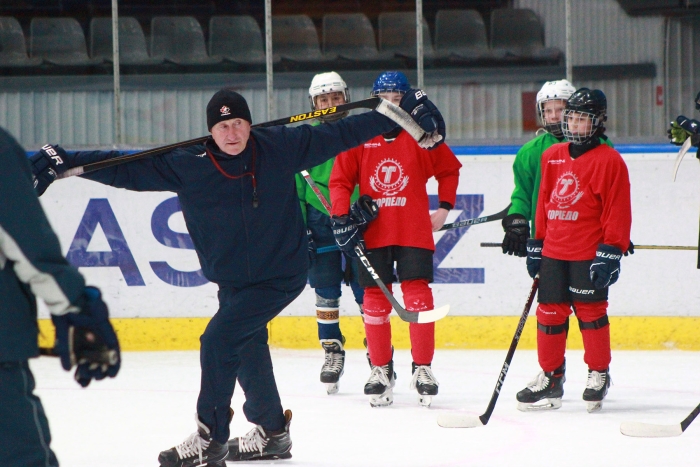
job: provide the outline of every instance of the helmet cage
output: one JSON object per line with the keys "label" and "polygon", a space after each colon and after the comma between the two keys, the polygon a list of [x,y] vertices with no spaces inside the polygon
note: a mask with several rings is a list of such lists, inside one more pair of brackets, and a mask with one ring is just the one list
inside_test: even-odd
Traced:
{"label": "helmet cage", "polygon": [[[565,139],[573,144],[580,145],[590,142],[603,126],[604,118],[593,113],[581,110],[573,109],[565,109],[562,113],[562,120],[561,127]],[[578,132],[575,133],[571,130],[569,120],[570,120],[579,127],[583,119],[590,119],[591,124],[589,130],[584,133]]]}
{"label": "helmet cage", "polygon": [[[547,132],[560,139],[563,135],[562,122],[560,121],[553,123],[549,123],[545,120],[544,111],[544,103],[554,100],[561,100],[565,106],[567,98],[552,97],[538,102],[537,106],[537,110],[538,116],[543,127]],[[564,110],[562,108],[562,116]]]}

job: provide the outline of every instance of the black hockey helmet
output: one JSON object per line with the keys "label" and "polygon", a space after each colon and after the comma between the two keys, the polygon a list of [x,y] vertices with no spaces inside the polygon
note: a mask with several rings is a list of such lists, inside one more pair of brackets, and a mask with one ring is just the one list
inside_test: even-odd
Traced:
{"label": "black hockey helmet", "polygon": [[[580,88],[568,99],[563,115],[562,127],[564,135],[568,141],[574,144],[584,144],[590,142],[593,138],[602,135],[605,130],[604,123],[607,119],[607,100],[605,94],[600,90],[596,89]],[[588,124],[590,118],[590,126]]]}

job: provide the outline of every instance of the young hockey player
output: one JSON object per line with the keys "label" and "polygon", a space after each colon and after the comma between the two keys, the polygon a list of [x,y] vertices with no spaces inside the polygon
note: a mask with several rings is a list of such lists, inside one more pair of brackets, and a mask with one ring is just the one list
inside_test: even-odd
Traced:
{"label": "young hockey player", "polygon": [[[50,447],[51,437],[47,418],[40,399],[34,394],[35,382],[27,360],[39,356],[36,297],[43,299],[48,307],[56,330],[54,353],[58,355],[64,369],[69,370],[78,363],[74,378],[83,388],[93,380],[116,376],[121,365],[118,340],[108,318],[108,311],[98,289],[85,286],[84,278],[62,255],[59,242],[44,213],[32,185],[32,174],[25,152],[6,131],[0,128],[0,159],[3,168],[0,172],[0,281],[0,452],[3,466],[12,467],[42,466],[55,467],[59,465],[55,455]],[[98,421],[101,415],[95,412],[94,417]]]}
{"label": "young hockey player", "polygon": [[600,410],[610,384],[609,364],[611,360],[609,323],[607,313],[608,287],[619,279],[621,257],[628,248],[631,224],[630,184],[626,164],[618,152],[599,141],[605,129],[607,107],[606,98],[602,91],[580,88],[568,99],[563,117],[563,132],[568,143],[551,146],[542,156],[542,178],[538,200],[535,236],[527,242],[527,268],[531,277],[540,276],[537,313],[537,337],[538,357],[542,372],[517,395],[519,410],[560,408],[565,378],[565,351],[569,316],[573,311],[577,316],[585,350],[584,360],[588,366],[588,379],[583,396],[589,412]]}
{"label": "young hockey player", "polygon": [[[315,254],[316,249],[335,245],[330,220],[330,215],[302,175],[297,173],[296,183],[302,210],[305,216],[312,258],[309,274],[309,284],[315,290],[318,334],[321,345],[325,352],[325,357],[320,376],[321,383],[325,383],[328,395],[338,393],[339,380],[344,372],[345,353],[344,348],[345,338],[341,331],[339,321],[339,306],[341,294],[341,286],[346,274],[343,268],[343,256],[345,256],[346,270],[350,277],[348,281],[361,312],[363,300],[363,290],[357,282],[357,265],[350,257],[337,250]],[[309,98],[312,111],[325,109],[350,102],[349,88],[337,72],[328,72],[315,75],[309,89]],[[328,186],[334,158],[308,170],[309,175],[326,198],[330,199]],[[319,117],[322,123],[336,121],[348,115],[346,111]],[[352,201],[358,198],[356,189]]]}
{"label": "young hockey player", "polygon": [[[434,242],[432,232],[440,229],[455,202],[461,164],[445,144],[431,151],[421,149],[405,131],[400,129],[387,132],[337,157],[330,181],[334,233],[340,246],[352,254],[354,243],[360,240],[355,227],[364,215],[349,214],[350,196],[358,183],[365,212],[373,212],[373,206],[379,208],[378,217],[365,228],[364,237],[367,248],[367,257],[375,271],[391,291],[395,262],[406,309],[417,312],[433,309],[433,295],[428,283],[432,282]],[[364,389],[373,407],[392,405],[395,378],[389,316],[393,307],[364,267],[359,267],[360,283],[365,289],[364,306],[364,323],[372,372]],[[425,324],[411,323],[409,327],[413,358],[411,388],[417,390],[421,405],[429,406],[433,395],[438,394],[438,383],[431,369],[434,350],[434,323]],[[399,72],[384,72],[376,79],[371,94],[395,102],[399,102],[404,94],[413,92],[405,76]],[[430,215],[426,183],[433,176],[438,181],[439,209]],[[367,215],[365,220],[371,220],[372,215]]]}
{"label": "young hockey player", "polygon": [[[165,467],[224,466],[224,459],[231,461],[290,458],[292,445],[289,431],[292,415],[290,410],[283,411],[275,381],[268,343],[267,323],[297,297],[306,286],[308,266],[307,240],[295,185],[295,173],[317,165],[396,126],[393,121],[374,111],[318,126],[251,128],[251,114],[245,98],[232,90],[224,89],[214,94],[206,107],[207,125],[212,135],[204,144],[176,149],[157,157],[143,158],[82,175],[86,178],[105,184],[137,191],[170,191],[176,193],[205,277],[218,285],[219,308],[208,324],[200,340],[201,383],[195,419],[198,430],[173,448],[160,453],[159,464]],[[33,159],[38,193],[43,192],[56,176],[70,168],[118,156],[116,152],[86,151],[69,154],[60,148],[46,145]],[[426,99],[414,99],[416,91],[401,102],[401,106],[427,132],[437,131],[444,137],[444,124],[438,110]],[[230,404],[237,379],[245,394],[244,414],[256,426],[245,436],[228,440],[232,412]]]}

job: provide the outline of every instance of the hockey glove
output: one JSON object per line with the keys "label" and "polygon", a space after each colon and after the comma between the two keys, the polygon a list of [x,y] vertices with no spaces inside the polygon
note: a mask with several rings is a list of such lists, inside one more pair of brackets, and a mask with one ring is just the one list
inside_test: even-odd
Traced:
{"label": "hockey glove", "polygon": [[311,229],[307,229],[306,234],[307,232],[308,250],[309,261],[311,265],[315,262],[317,251],[314,239],[313,238]]}
{"label": "hockey glove", "polygon": [[623,252],[625,257],[629,255],[634,254],[634,245],[632,241],[630,239],[629,245],[627,251]]}
{"label": "hockey glove", "polygon": [[528,272],[530,276],[533,280],[539,272],[542,258],[541,254],[543,246],[543,240],[537,239],[528,239],[526,244],[527,254],[526,264]]}
{"label": "hockey glove", "polygon": [[444,120],[440,112],[434,104],[428,99],[427,95],[423,90],[417,89],[409,89],[402,98],[399,106],[408,113],[427,135],[428,137],[419,142],[420,147],[431,149],[444,142],[446,134],[446,128]]}
{"label": "hockey glove", "polygon": [[358,257],[354,250],[355,246],[360,245],[364,246],[362,236],[355,221],[348,215],[338,217],[336,216],[330,218],[334,237],[337,244],[341,251],[352,257]]}
{"label": "hockey glove", "polygon": [[527,219],[521,214],[515,213],[507,216],[503,219],[502,223],[505,233],[502,245],[503,254],[516,255],[514,256],[523,257],[527,256],[527,251],[526,247],[530,234],[529,224]]}
{"label": "hockey glove", "polygon": [[29,158],[34,179],[34,187],[38,196],[41,196],[52,182],[57,178],[58,174],[61,174],[70,168],[67,164],[67,154],[63,148],[47,144],[42,147],[40,151]]}
{"label": "hockey glove", "polygon": [[618,280],[620,273],[620,262],[623,252],[619,249],[613,246],[604,244],[600,244],[596,252],[596,256],[590,267],[590,279],[596,289],[602,289],[613,284]]}
{"label": "hockey glove", "polygon": [[362,233],[367,228],[367,224],[378,217],[379,207],[375,201],[368,195],[362,195],[356,202],[351,205],[350,210],[350,216]]}
{"label": "hockey glove", "polygon": [[69,312],[62,315],[51,315],[56,331],[56,337],[53,351],[60,356],[62,367],[67,371],[77,364],[75,379],[83,387],[88,386],[92,379],[100,380],[108,376],[115,377],[120,368],[120,352],[117,337],[108,318],[108,308],[101,298],[100,291],[94,287],[86,287],[83,294],[75,304],[81,311],[77,312]]}

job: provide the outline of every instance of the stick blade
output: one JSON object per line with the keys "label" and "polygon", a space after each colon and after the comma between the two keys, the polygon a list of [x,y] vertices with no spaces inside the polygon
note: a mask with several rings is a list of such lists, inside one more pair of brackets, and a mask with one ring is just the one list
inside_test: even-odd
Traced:
{"label": "stick blade", "polygon": [[442,414],[437,418],[437,422],[440,427],[447,428],[471,428],[484,426],[480,418],[476,416],[465,414]]}
{"label": "stick blade", "polygon": [[670,425],[661,425],[636,422],[623,422],[620,426],[620,430],[623,435],[633,437],[646,437],[650,438],[671,437],[679,436],[684,432],[680,424]]}
{"label": "stick blade", "polygon": [[450,304],[438,308],[427,311],[418,312],[418,323],[429,323],[434,322],[443,318],[449,314],[450,308]]}
{"label": "stick blade", "polygon": [[681,163],[684,157],[689,150],[691,146],[691,139],[687,138],[681,147],[675,161],[673,173],[673,180],[675,183],[677,174]]}

